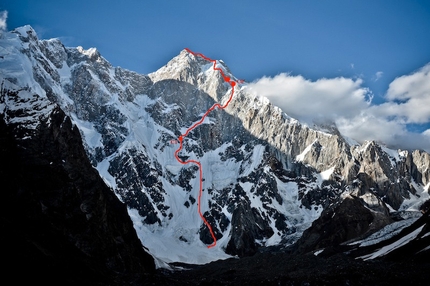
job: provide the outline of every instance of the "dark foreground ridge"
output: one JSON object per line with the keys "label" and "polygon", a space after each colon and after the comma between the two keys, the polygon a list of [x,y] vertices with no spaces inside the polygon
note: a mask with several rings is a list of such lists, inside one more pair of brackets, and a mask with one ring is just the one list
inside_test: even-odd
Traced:
{"label": "dark foreground ridge", "polygon": [[423,257],[417,260],[407,260],[399,262],[378,260],[368,261],[356,260],[341,253],[327,257],[320,257],[312,254],[300,255],[293,255],[286,253],[267,253],[258,253],[251,257],[215,262],[176,273],[159,273],[157,281],[152,285],[427,285],[430,278],[430,263],[423,261],[428,258]]}
{"label": "dark foreground ridge", "polygon": [[[24,125],[14,124],[5,125],[5,116],[12,118],[22,115],[22,110],[10,111],[0,115],[0,177],[2,196],[0,202],[1,244],[6,251],[2,251],[2,259],[4,263],[2,267],[3,279],[17,285],[30,281],[34,283],[40,282],[46,285],[125,285],[133,283],[140,284],[155,268],[152,257],[145,252],[137,236],[124,204],[119,201],[91,165],[84,151],[79,131],[58,107],[54,109],[36,130],[26,130]],[[2,96],[14,97],[13,91],[2,90]],[[31,138],[23,136],[32,132]],[[39,97],[34,94],[34,101]]]}
{"label": "dark foreground ridge", "polygon": [[[152,285],[299,285],[427,285],[430,280],[430,254],[429,250],[430,240],[430,214],[427,202],[421,206],[423,214],[411,224],[390,238],[368,246],[362,246],[345,242],[341,243],[335,239],[328,240],[323,236],[315,236],[316,230],[330,229],[337,225],[338,232],[355,228],[341,226],[344,222],[333,220],[320,219],[316,220],[305,236],[295,244],[285,249],[277,247],[260,249],[255,255],[241,258],[214,262],[201,266],[177,265],[180,270],[173,272],[159,270]],[[369,260],[363,259],[393,245],[399,246],[376,258]],[[322,251],[306,250],[310,245],[309,240],[314,244],[326,244]],[[415,239],[405,242],[408,237],[414,232],[418,233]],[[313,239],[305,239],[313,236]]]}

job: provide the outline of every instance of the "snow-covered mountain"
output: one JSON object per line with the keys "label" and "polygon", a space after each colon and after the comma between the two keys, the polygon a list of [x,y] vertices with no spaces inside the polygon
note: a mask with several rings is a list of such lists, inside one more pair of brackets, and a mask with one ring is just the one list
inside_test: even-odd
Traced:
{"label": "snow-covered mountain", "polygon": [[[204,182],[200,205],[203,214],[212,227],[218,241],[216,247],[208,249],[213,239],[198,214],[199,182],[198,167],[192,164],[182,165],[174,158],[178,138],[215,103],[224,104],[230,95],[231,87],[208,61],[184,50],[156,72],[144,75],[113,66],[95,49],[67,48],[57,39],[39,40],[31,27],[27,26],[0,35],[0,78],[1,86],[0,111],[6,123],[26,126],[22,139],[31,138],[31,130],[39,129],[40,121],[60,107],[80,130],[88,157],[100,175],[126,206],[141,241],[158,261],[159,267],[171,262],[200,264],[233,256],[252,255],[261,246],[287,246],[299,241],[302,249],[313,250],[333,242],[340,243],[364,237],[394,222],[392,215],[398,211],[418,211],[422,203],[429,198],[430,176],[430,155],[423,151],[391,150],[373,141],[360,144],[342,136],[332,124],[307,126],[284,113],[267,99],[256,94],[243,83],[237,84],[232,101],[226,109],[214,109],[205,120],[184,139],[181,157],[201,161]],[[354,221],[336,226],[343,229],[335,239],[322,237],[317,243],[313,235],[323,214],[342,220],[349,208],[357,209]],[[216,66],[232,79],[236,79],[224,62],[217,61]],[[341,205],[344,212],[334,212]]]}

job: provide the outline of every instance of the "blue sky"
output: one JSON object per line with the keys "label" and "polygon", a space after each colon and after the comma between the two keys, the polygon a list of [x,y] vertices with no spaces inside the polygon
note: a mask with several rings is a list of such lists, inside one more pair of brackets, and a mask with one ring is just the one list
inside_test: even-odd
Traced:
{"label": "blue sky", "polygon": [[[363,98],[372,98],[371,107],[379,107],[377,112],[385,114],[383,119],[387,122],[396,118],[397,127],[403,128],[403,135],[422,133],[430,128],[430,115],[423,111],[423,116],[416,120],[398,105],[412,99],[396,93],[403,87],[398,87],[390,98],[387,93],[396,78],[421,73],[408,79],[416,80],[425,88],[421,74],[426,78],[428,74],[424,68],[430,61],[430,1],[364,0],[288,1],[199,1],[195,0],[175,1],[151,1],[135,0],[113,1],[59,1],[41,1],[1,0],[0,11],[7,11],[7,30],[27,24],[33,25],[40,39],[59,37],[66,46],[97,47],[101,54],[115,66],[119,66],[145,74],[155,71],[186,47],[215,59],[223,59],[237,77],[256,83],[262,78],[271,79],[270,83],[289,84],[289,79],[303,78],[302,82],[310,88],[320,88],[317,82],[322,79],[350,78],[349,84],[355,83],[355,90],[363,92]],[[272,96],[282,108],[282,97],[269,92],[266,96]],[[288,89],[276,88],[276,92],[294,92]],[[427,96],[422,93],[416,96],[422,99]],[[285,78],[278,78],[283,72]],[[331,82],[336,89],[336,81]],[[387,102],[392,104],[382,108]]]}

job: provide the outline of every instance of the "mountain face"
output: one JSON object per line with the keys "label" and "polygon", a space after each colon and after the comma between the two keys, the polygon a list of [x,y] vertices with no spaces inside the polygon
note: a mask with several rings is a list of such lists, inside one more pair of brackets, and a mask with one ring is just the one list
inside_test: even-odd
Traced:
{"label": "mountain face", "polygon": [[[120,285],[140,281],[156,270],[153,258],[144,250],[136,234],[126,208],[117,198],[92,166],[83,147],[80,132],[59,106],[48,99],[40,89],[21,84],[22,77],[10,78],[14,73],[4,73],[2,64],[2,76],[0,98],[0,178],[2,184],[1,212],[2,244],[7,249],[2,256],[5,262],[4,273],[15,284],[42,282],[48,285]],[[4,39],[0,39],[2,48],[9,48],[4,44]]]}
{"label": "mountain face", "polygon": [[[392,150],[373,141],[360,144],[342,136],[333,124],[305,125],[292,118],[242,83],[237,84],[233,98],[227,108],[213,110],[201,125],[184,137],[180,158],[200,161],[203,174],[203,193],[199,196],[199,170],[195,164],[181,165],[173,155],[178,147],[178,138],[191,126],[200,120],[203,114],[216,103],[224,104],[230,96],[231,87],[208,61],[185,50],[157,71],[148,75],[141,75],[112,65],[95,49],[67,48],[57,39],[39,41],[32,27],[26,26],[1,36],[2,45],[0,62],[2,89],[0,111],[9,126],[16,124],[22,138],[34,138],[33,130],[40,130],[41,122],[50,120],[48,114],[62,112],[80,132],[86,155],[97,172],[126,206],[140,240],[156,259],[158,267],[173,262],[200,264],[233,256],[243,257],[255,254],[262,247],[285,247],[295,244],[298,252],[308,252],[366,237],[403,218],[399,213],[417,212],[422,203],[429,198],[430,174],[430,155],[422,151]],[[214,243],[211,234],[198,215],[198,204],[217,237],[217,246],[209,249],[205,246]],[[236,80],[224,62],[217,61],[216,66],[231,78]],[[326,226],[334,232],[323,232]]]}

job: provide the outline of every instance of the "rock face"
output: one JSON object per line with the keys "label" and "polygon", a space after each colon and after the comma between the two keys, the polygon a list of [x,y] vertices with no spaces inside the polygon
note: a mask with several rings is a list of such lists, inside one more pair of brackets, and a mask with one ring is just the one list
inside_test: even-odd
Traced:
{"label": "rock face", "polygon": [[[7,262],[5,274],[17,283],[31,281],[69,285],[119,285],[141,281],[155,269],[153,258],[145,252],[137,236],[124,204],[119,201],[91,165],[85,152],[79,131],[61,109],[46,98],[25,89],[21,89],[9,82],[3,82],[0,100],[2,110],[0,117],[0,178],[2,184],[1,216],[2,244],[10,250],[2,255]],[[25,271],[26,275],[22,275],[21,271]]]}
{"label": "rock face", "polygon": [[379,224],[376,229],[380,229],[382,224],[383,227],[390,222],[389,216],[382,216],[382,218],[388,221],[378,222],[377,213],[374,213],[363,205],[359,198],[353,197],[348,197],[341,202],[337,207],[326,209],[317,220],[315,220],[311,227],[305,231],[303,235],[299,240],[297,244],[299,253],[305,253],[310,251],[338,245],[344,242],[357,238],[370,231],[372,223]]}
{"label": "rock face", "polygon": [[[231,88],[209,62],[184,50],[158,71],[148,75],[142,75],[110,65],[96,49],[66,48],[57,40],[38,40],[33,30],[28,26],[5,34],[1,40],[7,52],[2,59],[2,83],[47,97],[48,102],[55,104],[70,117],[81,133],[86,153],[92,164],[121,201],[126,203],[141,241],[156,256],[166,261],[204,263],[233,255],[244,256],[253,254],[262,246],[286,246],[295,243],[317,218],[334,224],[332,228],[343,228],[336,237],[316,237],[308,232],[309,242],[303,242],[307,250],[329,243],[338,243],[373,232],[391,222],[391,213],[409,208],[418,209],[421,202],[427,198],[430,184],[430,158],[427,152],[392,150],[374,142],[353,143],[342,136],[332,124],[306,126],[291,117],[247,87],[246,83],[238,84],[233,99],[225,110],[213,110],[203,123],[184,139],[184,147],[178,156],[200,161],[203,167],[203,192],[199,201],[198,168],[194,165],[180,165],[173,155],[178,146],[175,141],[215,103],[225,104]],[[212,244],[211,236],[198,215],[196,206],[200,203],[203,214],[212,227],[218,240],[217,248],[207,252],[204,244]],[[236,79],[221,60],[216,63],[230,78]],[[340,211],[335,222],[328,220],[337,207]],[[354,207],[353,215],[358,217],[347,219],[349,207]]]}

